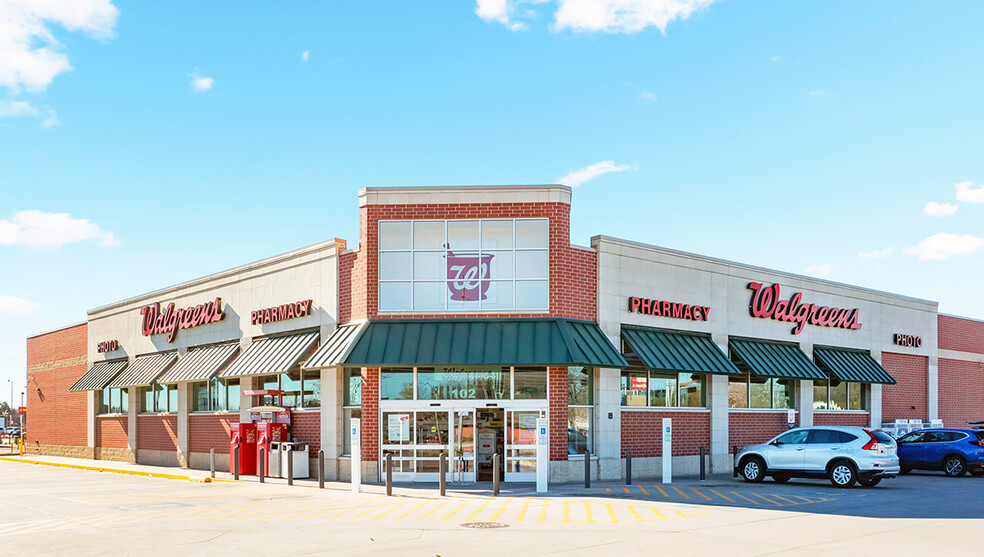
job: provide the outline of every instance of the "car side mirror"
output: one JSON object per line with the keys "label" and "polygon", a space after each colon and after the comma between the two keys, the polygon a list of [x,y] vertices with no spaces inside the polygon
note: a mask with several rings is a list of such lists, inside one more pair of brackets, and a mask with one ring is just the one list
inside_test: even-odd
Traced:
{"label": "car side mirror", "polygon": [[775,440],[771,442],[768,444],[775,446],[779,446],[783,444],[781,441]]}

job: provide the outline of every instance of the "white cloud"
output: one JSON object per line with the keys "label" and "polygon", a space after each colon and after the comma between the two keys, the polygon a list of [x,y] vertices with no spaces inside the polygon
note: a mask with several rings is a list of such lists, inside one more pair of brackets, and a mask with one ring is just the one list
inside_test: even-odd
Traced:
{"label": "white cloud", "polygon": [[960,206],[952,204],[938,203],[934,201],[931,201],[924,207],[923,212],[927,215],[937,217],[948,217],[954,215]]}
{"label": "white cloud", "polygon": [[869,252],[858,252],[857,256],[862,259],[872,259],[885,258],[889,256],[893,251],[893,247],[889,247],[881,250],[876,250]]}
{"label": "white cloud", "polygon": [[475,13],[485,21],[501,23],[514,31],[525,29],[527,24],[513,20],[518,14],[528,19],[536,18],[536,11],[532,9],[518,9],[522,5],[555,4],[553,31],[569,30],[577,32],[636,33],[653,26],[665,33],[666,27],[675,20],[687,18],[695,12],[712,4],[717,0],[489,0],[476,0]]}
{"label": "white cloud", "polygon": [[56,114],[54,110],[47,110],[47,117],[42,121],[41,126],[46,129],[53,127],[59,124],[59,121]]}
{"label": "white cloud", "polygon": [[916,245],[905,249],[904,251],[906,255],[918,257],[923,260],[948,260],[954,256],[969,255],[984,247],[984,239],[969,234],[959,235],[940,232],[923,240]]}
{"label": "white cloud", "polygon": [[588,181],[608,173],[615,172],[620,172],[629,169],[630,165],[616,165],[613,160],[599,162],[574,171],[564,176],[557,178],[557,183],[563,184],[572,187],[577,187]]}
{"label": "white cloud", "polygon": [[213,79],[210,77],[200,75],[197,67],[194,72],[188,75],[191,77],[190,85],[195,92],[204,92],[210,90],[213,85]]}
{"label": "white cloud", "polygon": [[110,246],[119,244],[112,233],[101,229],[98,224],[92,223],[85,219],[76,219],[67,213],[53,213],[36,210],[27,210],[16,212],[11,220],[0,220],[0,245],[18,245],[33,249],[56,249],[68,243],[84,241],[99,241],[101,246]]}
{"label": "white cloud", "polygon": [[29,91],[40,91],[46,89],[55,76],[72,68],[61,44],[49,29],[49,24],[56,24],[71,32],[79,32],[97,39],[105,39],[111,37],[118,12],[111,0],[0,0],[0,86],[6,87],[15,92],[25,89]]}
{"label": "white cloud", "polygon": [[984,184],[973,190],[974,182],[966,181],[955,184],[957,191],[956,196],[957,200],[970,203],[984,203]]}
{"label": "white cloud", "polygon": [[639,97],[644,100],[652,102],[656,102],[657,101],[657,97],[654,93],[646,91],[640,93]]}
{"label": "white cloud", "polygon": [[0,296],[0,315],[21,315],[28,314],[41,306],[35,302],[25,299],[13,296]]}
{"label": "white cloud", "polygon": [[305,62],[309,62],[309,55],[310,51],[306,50],[302,52],[301,56],[301,60]]}
{"label": "white cloud", "polygon": [[829,276],[832,272],[834,268],[833,264],[821,264],[809,266],[805,269],[806,273],[810,275],[821,277]]}
{"label": "white cloud", "polygon": [[0,118],[7,117],[31,116],[37,114],[38,110],[28,102],[20,101],[0,101]]}

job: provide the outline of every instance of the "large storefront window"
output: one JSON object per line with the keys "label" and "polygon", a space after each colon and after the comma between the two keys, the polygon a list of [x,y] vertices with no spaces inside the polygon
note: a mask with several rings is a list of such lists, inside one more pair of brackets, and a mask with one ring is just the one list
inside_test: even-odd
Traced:
{"label": "large storefront window", "polygon": [[111,388],[109,389],[103,389],[99,405],[99,413],[103,414],[108,413],[127,413],[129,406],[128,388]]}
{"label": "large storefront window", "polygon": [[548,219],[498,219],[494,220],[449,220],[379,221],[378,302],[380,311],[421,311],[548,310],[549,248]]}
{"label": "large storefront window", "polygon": [[383,368],[380,372],[380,400],[544,400],[547,396],[547,375],[545,367],[463,366],[440,366],[413,368]]}
{"label": "large storefront window", "polygon": [[655,407],[665,408],[682,407],[705,407],[706,376],[703,374],[637,370],[623,370],[621,380],[622,406]]}
{"label": "large storefront window", "polygon": [[[282,390],[282,407],[287,408],[320,408],[321,398],[320,370],[309,371],[305,370],[275,375],[258,376],[253,380],[257,390]],[[261,398],[259,404],[265,406],[280,406],[281,397],[266,395]]]}
{"label": "large storefront window", "polygon": [[580,455],[593,452],[593,369],[589,367],[577,366],[568,367],[568,455]]}
{"label": "large storefront window", "polygon": [[854,383],[842,382],[833,377],[831,380],[819,380],[814,382],[814,409],[835,410],[867,410],[867,385],[862,383]]}
{"label": "large storefront window", "polygon": [[772,378],[755,375],[746,370],[742,374],[729,376],[729,408],[791,409],[795,409],[795,394],[796,380],[785,378]]}
{"label": "large storefront window", "polygon": [[361,418],[361,389],[362,383],[361,370],[357,368],[344,368],[343,373],[343,385],[342,389],[343,395],[342,401],[343,411],[343,454],[347,455],[351,455],[351,439],[348,433],[351,429],[352,419],[357,419]]}
{"label": "large storefront window", "polygon": [[140,388],[141,404],[141,412],[148,413],[176,413],[177,409],[178,389],[177,385],[163,385],[155,382],[148,386]]}
{"label": "large storefront window", "polygon": [[198,412],[238,411],[240,407],[240,391],[238,379],[223,380],[215,376],[207,382],[193,383],[193,411]]}

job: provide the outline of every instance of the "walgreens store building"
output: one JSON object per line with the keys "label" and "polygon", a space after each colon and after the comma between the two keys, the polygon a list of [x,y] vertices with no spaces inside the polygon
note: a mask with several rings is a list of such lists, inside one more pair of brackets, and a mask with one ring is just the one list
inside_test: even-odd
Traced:
{"label": "walgreens store building", "polygon": [[936,303],[729,262],[603,236],[592,237],[590,247],[570,245],[570,189],[563,186],[494,187],[365,188],[359,192],[361,227],[358,249],[336,239],[91,310],[86,322],[28,338],[28,450],[41,453],[207,469],[212,448],[220,470],[229,466],[230,441],[256,421],[283,424],[282,439],[305,443],[312,461],[322,449],[328,479],[348,479],[352,448],[348,433],[353,418],[361,421],[360,453],[363,479],[377,482],[385,455],[392,454],[397,481],[435,481],[442,450],[450,456],[449,480],[467,482],[491,480],[493,452],[504,455],[503,480],[534,481],[536,474],[536,420],[549,420],[549,474],[552,481],[579,481],[587,452],[595,478],[621,478],[626,450],[631,449],[637,476],[656,476],[662,462],[662,418],[672,418],[673,471],[695,473],[701,446],[707,448],[713,473],[731,470],[730,448],[763,441],[794,425],[880,425],[900,419],[941,420],[950,427],[984,417],[984,322],[939,314]]}

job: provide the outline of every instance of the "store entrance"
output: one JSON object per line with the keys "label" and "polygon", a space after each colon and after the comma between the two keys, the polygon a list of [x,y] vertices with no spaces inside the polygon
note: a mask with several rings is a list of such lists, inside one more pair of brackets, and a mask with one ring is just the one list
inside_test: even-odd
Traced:
{"label": "store entrance", "polygon": [[505,478],[505,468],[503,460],[504,452],[504,410],[500,408],[486,408],[477,410],[477,481],[492,481],[494,473],[493,455],[500,454],[500,481]]}

